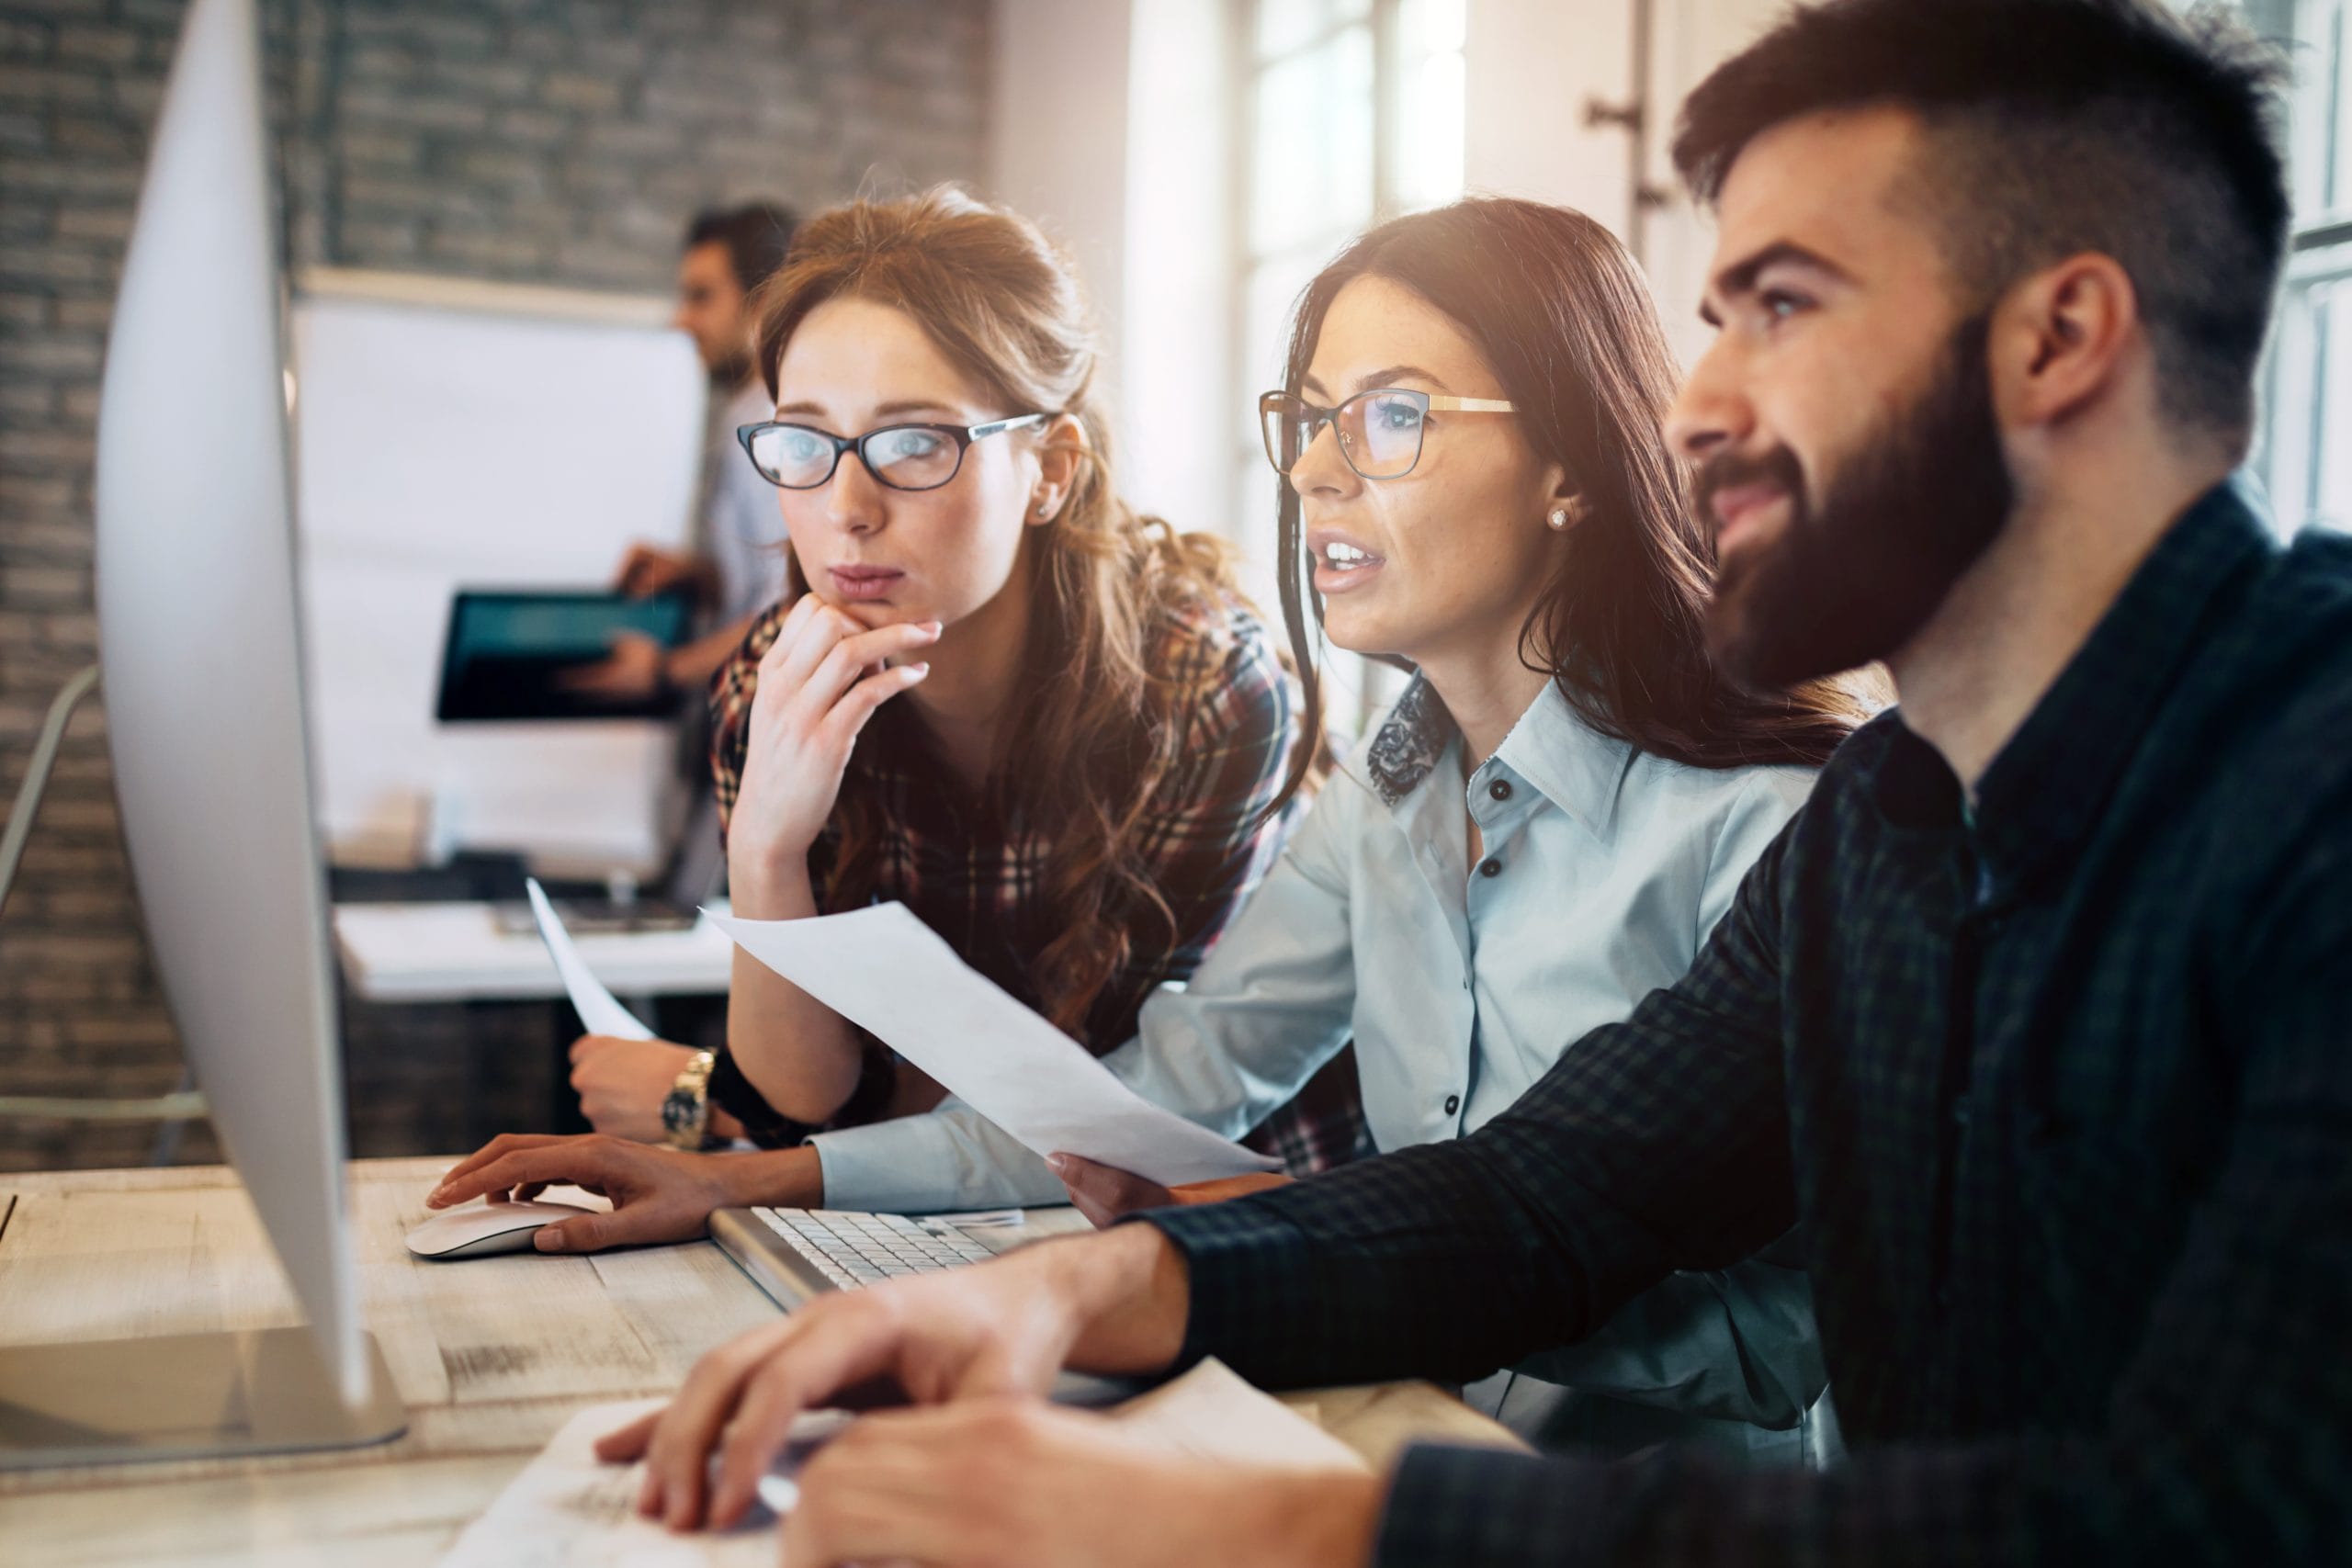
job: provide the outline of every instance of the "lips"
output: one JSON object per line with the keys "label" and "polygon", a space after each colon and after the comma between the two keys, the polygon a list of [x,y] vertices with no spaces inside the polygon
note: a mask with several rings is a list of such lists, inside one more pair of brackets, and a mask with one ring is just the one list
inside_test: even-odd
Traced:
{"label": "lips", "polygon": [[1715,521],[1715,545],[1719,558],[1789,498],[1789,491],[1775,481],[1758,481],[1723,488],[1713,492],[1709,505]]}
{"label": "lips", "polygon": [[1319,528],[1310,531],[1306,542],[1314,568],[1313,578],[1317,591],[1328,596],[1350,591],[1372,580],[1385,564],[1385,558],[1371,549],[1364,542],[1335,529]]}
{"label": "lips", "polygon": [[852,602],[872,601],[887,597],[905,576],[902,570],[874,566],[838,566],[829,569],[828,575],[841,599]]}

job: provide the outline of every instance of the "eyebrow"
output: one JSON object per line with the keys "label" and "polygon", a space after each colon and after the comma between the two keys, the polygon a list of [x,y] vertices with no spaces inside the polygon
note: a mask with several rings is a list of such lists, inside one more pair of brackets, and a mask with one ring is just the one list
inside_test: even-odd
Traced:
{"label": "eyebrow", "polygon": [[[1358,392],[1393,385],[1407,379],[1419,379],[1442,389],[1447,385],[1441,377],[1419,367],[1409,365],[1395,365],[1370,373],[1357,379],[1354,389]],[[1313,389],[1321,393],[1324,389],[1317,378],[1308,375],[1302,381],[1301,390]]]}
{"label": "eyebrow", "polygon": [[[953,419],[961,419],[961,413],[950,404],[932,400],[900,400],[880,405],[874,410],[875,417],[884,419],[910,413],[926,412],[949,414]],[[827,412],[823,405],[808,400],[786,404],[779,404],[775,412],[778,418],[789,415],[823,418]]]}
{"label": "eyebrow", "polygon": [[[1850,275],[1817,253],[1792,242],[1779,241],[1721,270],[1714,278],[1709,294],[1728,300],[1752,293],[1762,272],[1777,265],[1793,265],[1826,274],[1841,281],[1851,281]],[[1702,301],[1699,311],[1702,321],[1711,327],[1721,327],[1721,318],[1712,302]]]}

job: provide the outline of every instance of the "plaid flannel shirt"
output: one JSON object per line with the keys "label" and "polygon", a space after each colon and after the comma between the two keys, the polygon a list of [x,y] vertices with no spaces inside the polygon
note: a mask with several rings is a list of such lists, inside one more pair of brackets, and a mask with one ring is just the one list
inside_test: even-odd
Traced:
{"label": "plaid flannel shirt", "polygon": [[1723,1267],[1804,1220],[1825,1354],[1852,1457],[1830,1472],[1726,1474],[1671,1450],[1626,1466],[1416,1448],[1394,1473],[1377,1548],[1380,1563],[2298,1564],[2352,1561],[2352,540],[2312,535],[2282,550],[2233,486],[2223,486],[2172,527],[1981,782],[1973,815],[1942,758],[1890,714],[1857,733],[1760,863],[1689,976],[1577,1046],[1510,1112],[1463,1141],[1407,1150],[1274,1194],[1150,1216],[1188,1257],[1193,1303],[1187,1347],[1271,1385],[1471,1374],[1589,1329],[1668,1269]]}
{"label": "plaid flannel shirt", "polygon": [[[1135,909],[1130,953],[1091,1003],[1077,1038],[1098,1055],[1133,1037],[1140,1006],[1159,984],[1187,979],[1272,860],[1284,823],[1256,824],[1280,787],[1298,734],[1295,688],[1256,616],[1238,601],[1183,607],[1165,619],[1148,667],[1183,692],[1190,725],[1177,765],[1161,782],[1139,826],[1139,849],[1159,893],[1175,916],[1175,941],[1157,918]],[[1029,1007],[1040,1006],[1034,976],[1039,955],[1059,933],[1040,897],[1051,827],[1003,818],[986,803],[940,784],[950,776],[924,745],[920,724],[902,703],[881,707],[858,739],[841,788],[878,801],[882,824],[876,901],[900,900],[971,965]],[[1300,1175],[1329,1168],[1370,1148],[1358,1100],[1352,1054],[1344,1054],[1247,1140]],[[723,833],[731,820],[745,756],[759,667],[789,608],[780,604],[761,617],[712,683],[713,770]],[[723,1055],[712,1077],[714,1097],[757,1130],[774,1122],[754,1089]],[[871,1119],[886,1098],[891,1055],[869,1038],[867,1081],[831,1127]],[[818,907],[832,908],[827,880],[839,836],[830,826],[810,853]],[[1061,765],[1042,757],[1028,766]]]}

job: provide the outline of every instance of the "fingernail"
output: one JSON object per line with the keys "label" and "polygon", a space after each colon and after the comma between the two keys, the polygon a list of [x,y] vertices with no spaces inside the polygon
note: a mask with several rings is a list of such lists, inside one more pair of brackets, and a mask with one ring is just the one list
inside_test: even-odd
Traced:
{"label": "fingernail", "polygon": [[1069,1160],[1065,1155],[1057,1153],[1046,1156],[1046,1163],[1058,1174],[1066,1173],[1069,1168]]}
{"label": "fingernail", "polygon": [[928,661],[921,661],[910,666],[916,679],[926,677],[930,668]]}
{"label": "fingernail", "polygon": [[545,1252],[559,1252],[564,1250],[564,1237],[550,1228],[543,1228],[534,1234],[533,1242],[536,1249]]}

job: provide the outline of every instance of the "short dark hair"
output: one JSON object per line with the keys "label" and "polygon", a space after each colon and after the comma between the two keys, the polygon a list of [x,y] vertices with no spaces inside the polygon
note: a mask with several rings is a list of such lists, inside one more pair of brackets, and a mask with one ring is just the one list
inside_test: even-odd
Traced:
{"label": "short dark hair", "polygon": [[765,282],[783,264],[798,220],[795,213],[778,203],[761,201],[732,208],[705,209],[688,224],[684,247],[686,251],[709,243],[725,245],[739,285],[749,294]]}
{"label": "short dark hair", "polygon": [[1672,154],[1695,197],[1713,205],[1739,153],[1756,138],[1784,122],[1817,113],[1885,106],[1912,111],[1927,127],[1932,153],[1917,184],[1945,232],[1959,281],[1984,306],[2018,277],[2069,254],[2091,250],[2112,257],[2132,278],[2157,359],[2165,414],[2242,444],[2254,426],[2254,376],[2268,327],[2292,213],[2275,129],[2287,73],[2283,55],[2210,0],[2184,17],[2157,0],[1829,0],[1793,11],[1773,30],[1711,74],[1685,102]]}

